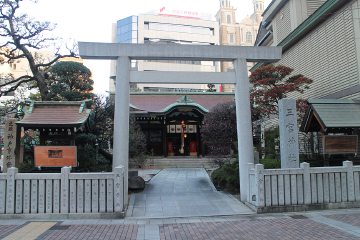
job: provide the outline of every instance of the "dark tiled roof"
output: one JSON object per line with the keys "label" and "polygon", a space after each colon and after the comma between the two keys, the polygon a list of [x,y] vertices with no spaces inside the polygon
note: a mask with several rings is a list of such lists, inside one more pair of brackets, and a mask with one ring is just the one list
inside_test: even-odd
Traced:
{"label": "dark tiled roof", "polygon": [[141,111],[131,112],[134,113],[159,112],[160,112],[169,106],[175,103],[181,98],[186,95],[188,97],[194,102],[192,103],[198,104],[205,108],[205,109],[210,110],[219,103],[228,102],[234,100],[234,94],[224,93],[216,93],[218,94],[211,93],[193,94],[189,93],[185,93],[171,94],[173,93],[165,94],[164,93],[158,94],[153,93],[151,94],[147,94],[141,93],[143,94],[130,94],[130,103],[134,106],[139,109],[143,110],[145,111]]}
{"label": "dark tiled roof", "polygon": [[[30,127],[36,126],[41,127],[75,127],[85,123],[88,118],[90,114],[91,110],[86,108],[84,102],[80,101],[75,101],[71,102],[34,102],[28,106],[25,113],[25,117],[20,121],[16,122],[19,126]],[[83,107],[83,109],[80,108]]]}

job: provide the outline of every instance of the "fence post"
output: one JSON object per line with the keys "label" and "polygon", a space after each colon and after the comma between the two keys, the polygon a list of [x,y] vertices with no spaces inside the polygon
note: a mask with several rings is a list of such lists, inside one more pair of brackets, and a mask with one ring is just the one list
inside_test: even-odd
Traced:
{"label": "fence post", "polygon": [[0,214],[5,214],[6,210],[6,182],[8,181],[4,180],[0,180]]}
{"label": "fence post", "polygon": [[69,175],[71,167],[65,167],[61,168],[61,182],[60,184],[61,188],[60,193],[61,191],[60,204],[61,204],[60,211],[62,213],[69,213]]}
{"label": "fence post", "polygon": [[303,179],[304,197],[304,204],[311,204],[311,189],[310,172],[310,164],[305,162],[304,162],[300,164],[300,168],[303,169]]}
{"label": "fence post", "polygon": [[256,164],[255,167],[255,185],[257,194],[256,201],[256,206],[259,207],[263,207],[265,206],[265,202],[264,197],[265,199],[264,190],[264,165],[262,164]]}
{"label": "fence post", "polygon": [[124,205],[124,191],[127,191],[127,189],[124,189],[124,166],[120,165],[121,166],[115,167],[114,176],[114,208],[115,212],[121,212],[125,209],[123,209]]}
{"label": "fence post", "polygon": [[18,172],[18,169],[14,167],[12,167],[7,169],[7,179],[6,198],[6,213],[9,214],[14,214],[15,212],[15,174],[19,173]]}
{"label": "fence post", "polygon": [[355,201],[355,196],[354,181],[353,164],[353,162],[351,161],[344,161],[343,164],[344,167],[346,167],[347,173],[347,189],[348,201],[351,202]]}
{"label": "fence post", "polygon": [[247,187],[248,187],[247,194],[248,192],[247,197],[247,202],[250,203],[251,203],[251,197],[252,191],[251,186],[250,171],[252,169],[254,169],[254,164],[252,163],[248,163],[247,166],[247,184],[248,182]]}

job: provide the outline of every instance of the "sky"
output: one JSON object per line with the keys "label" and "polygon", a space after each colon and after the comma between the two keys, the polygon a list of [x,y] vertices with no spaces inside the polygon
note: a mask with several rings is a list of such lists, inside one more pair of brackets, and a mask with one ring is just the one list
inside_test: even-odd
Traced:
{"label": "sky", "polygon": [[[148,12],[154,9],[159,9],[164,6],[168,8],[183,10],[188,10],[211,13],[214,17],[219,9],[219,0],[181,0],[177,1],[173,0],[103,0],[99,1],[91,0],[37,0],[37,3],[26,1],[20,3],[19,12],[27,14],[37,20],[44,21],[49,21],[57,24],[56,29],[50,34],[65,39],[72,39],[76,41],[91,42],[111,42],[111,25],[120,19],[130,16]],[[84,64],[88,67],[93,70],[94,88],[96,93],[104,93],[109,90],[110,61],[106,60],[86,60]],[[231,3],[237,10],[236,19],[237,23],[247,16],[253,14],[253,7],[252,0],[232,0]],[[271,1],[272,0],[265,0],[265,9]]]}

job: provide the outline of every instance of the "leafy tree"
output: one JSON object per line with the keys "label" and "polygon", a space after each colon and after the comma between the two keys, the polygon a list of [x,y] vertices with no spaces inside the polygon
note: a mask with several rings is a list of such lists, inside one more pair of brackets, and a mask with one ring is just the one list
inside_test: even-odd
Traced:
{"label": "leafy tree", "polygon": [[70,61],[62,61],[56,63],[51,67],[50,74],[50,81],[48,81],[48,90],[49,88],[48,98],[55,101],[78,101],[90,99],[95,95],[92,93],[94,81],[90,79],[91,75],[91,71],[85,66],[82,63]]}
{"label": "leafy tree", "polygon": [[86,134],[85,133],[77,135],[76,139],[77,151],[77,159],[79,164],[78,168],[86,171],[93,172],[111,171],[111,161],[102,156],[97,154],[96,149],[97,137],[93,134]]}
{"label": "leafy tree", "polygon": [[[107,148],[108,141],[113,142],[114,118],[114,102],[113,100],[102,95],[95,95],[94,99],[92,120],[92,133],[96,135],[101,148]],[[142,130],[140,126],[136,121],[135,117],[131,115],[129,119],[129,157],[134,161],[140,164],[142,162],[146,161],[147,157],[146,153],[147,151],[147,142],[146,137]]]}
{"label": "leafy tree", "polygon": [[223,165],[222,159],[226,158],[230,153],[230,148],[234,146],[233,142],[237,140],[236,110],[235,104],[232,100],[231,102],[220,103],[213,108],[209,113],[205,115],[204,119],[204,123],[201,129],[201,134],[203,141],[206,145],[209,153],[209,155],[217,156],[215,161],[220,165]]}
{"label": "leafy tree", "polygon": [[93,99],[92,112],[91,120],[92,128],[92,133],[96,135],[99,141],[101,139],[100,143],[100,147],[107,149],[109,140],[111,145],[113,141],[114,121],[114,112],[115,108],[113,99],[100,94],[96,94]]}
{"label": "leafy tree", "polygon": [[[46,76],[43,70],[55,63],[60,58],[65,56],[60,55],[59,52],[60,48],[58,48],[55,54],[55,58],[49,61],[39,60],[35,53],[29,50],[35,49],[36,50],[48,47],[50,42],[54,42],[57,38],[47,37],[44,34],[55,29],[55,25],[48,22],[40,22],[35,20],[26,14],[19,14],[18,11],[23,0],[0,0],[0,34],[1,38],[0,43],[0,56],[2,60],[11,63],[24,59],[25,59],[29,65],[31,73],[15,78],[10,76],[0,82],[0,96],[18,89],[19,87],[30,83],[29,88],[37,87],[39,91],[42,100],[49,100],[48,94],[49,90],[46,80]],[[71,49],[69,56],[74,56],[74,52]]]}
{"label": "leafy tree", "polygon": [[[270,117],[270,115],[278,114],[278,101],[281,99],[286,98],[288,93],[295,92],[303,93],[307,89],[308,89],[313,80],[305,77],[301,74],[290,76],[294,69],[288,67],[280,66],[267,65],[256,70],[251,74],[249,79],[250,83],[254,84],[254,88],[251,90],[250,95],[251,100],[255,106],[252,111],[253,120]],[[303,110],[306,100],[298,99],[298,110]]]}

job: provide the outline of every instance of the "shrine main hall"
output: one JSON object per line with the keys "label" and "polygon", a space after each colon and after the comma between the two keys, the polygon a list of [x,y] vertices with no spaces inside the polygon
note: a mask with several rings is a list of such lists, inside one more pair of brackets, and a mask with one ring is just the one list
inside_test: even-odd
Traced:
{"label": "shrine main hall", "polygon": [[148,152],[153,151],[155,156],[161,156],[165,157],[172,156],[191,156],[206,157],[206,147],[201,138],[201,129],[205,115],[214,107],[220,103],[234,101],[235,93],[227,92],[130,92],[130,113],[134,116],[141,127],[147,139],[147,144]]}

